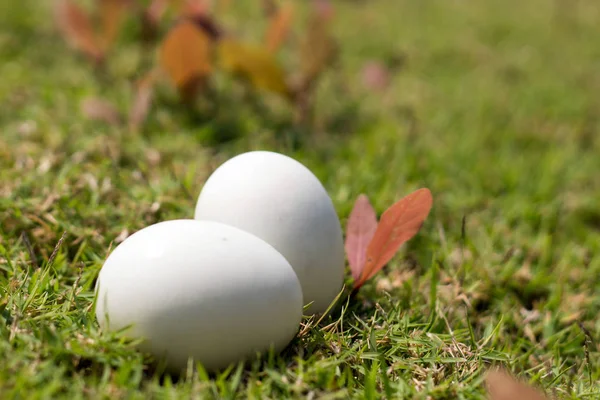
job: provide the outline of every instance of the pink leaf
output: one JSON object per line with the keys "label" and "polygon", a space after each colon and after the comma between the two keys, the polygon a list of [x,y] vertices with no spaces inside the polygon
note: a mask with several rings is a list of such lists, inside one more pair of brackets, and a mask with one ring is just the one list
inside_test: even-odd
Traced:
{"label": "pink leaf", "polygon": [[363,83],[369,90],[378,91],[384,90],[389,87],[390,81],[390,75],[388,69],[381,63],[376,61],[372,61],[365,64],[362,71],[362,77]]}
{"label": "pink leaf", "polygon": [[347,224],[346,240],[345,247],[353,278],[356,280],[360,277],[366,261],[367,249],[374,235],[377,228],[377,217],[375,212],[366,195],[361,194],[357,199],[349,217]]}

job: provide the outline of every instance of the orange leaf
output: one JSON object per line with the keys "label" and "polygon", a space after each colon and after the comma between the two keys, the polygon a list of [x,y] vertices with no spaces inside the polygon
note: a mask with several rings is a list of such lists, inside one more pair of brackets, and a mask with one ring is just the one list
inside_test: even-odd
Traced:
{"label": "orange leaf", "polygon": [[347,224],[345,248],[354,280],[358,280],[365,265],[367,254],[367,248],[373,237],[377,228],[377,216],[366,195],[361,194],[357,199],[351,212]]}
{"label": "orange leaf", "polygon": [[546,400],[545,396],[537,390],[523,383],[518,381],[508,373],[500,370],[493,370],[488,372],[485,378],[485,383],[491,400]]}
{"label": "orange leaf", "polygon": [[151,104],[154,92],[154,88],[158,75],[157,70],[152,70],[143,77],[136,85],[135,95],[129,115],[129,128],[133,131],[137,131],[147,117]]}
{"label": "orange leaf", "polygon": [[100,38],[103,51],[106,52],[116,39],[123,22],[127,9],[130,4],[129,0],[99,0],[100,13],[102,34]]}
{"label": "orange leaf", "polygon": [[293,8],[291,3],[288,3],[283,7],[278,8],[272,16],[265,38],[266,46],[269,51],[274,52],[278,49],[285,40],[290,30],[293,13]]}
{"label": "orange leaf", "polygon": [[431,208],[433,199],[430,191],[426,188],[422,188],[410,194],[397,202],[385,211],[382,216],[374,236],[367,249],[367,260],[363,271],[360,277],[355,283],[355,289],[360,287],[377,272],[384,267],[395,254],[402,244],[409,240],[419,231]]}
{"label": "orange leaf", "polygon": [[287,97],[290,92],[285,77],[284,71],[273,54],[263,48],[237,42],[231,39],[223,39],[218,42],[219,61],[222,68],[230,73],[238,75],[251,83],[254,87],[271,91]]}
{"label": "orange leaf", "polygon": [[65,39],[71,46],[80,51],[95,61],[101,61],[103,57],[103,53],[99,45],[93,29],[92,24],[86,13],[80,8],[68,0],[57,0],[55,3],[54,13],[58,27]]}
{"label": "orange leaf", "polygon": [[212,66],[210,63],[210,56],[212,45],[210,38],[191,21],[184,20],[173,28],[168,34],[161,46],[160,51],[160,62],[161,66],[168,74],[175,85],[181,90],[186,87],[192,82],[206,77],[212,70]]}

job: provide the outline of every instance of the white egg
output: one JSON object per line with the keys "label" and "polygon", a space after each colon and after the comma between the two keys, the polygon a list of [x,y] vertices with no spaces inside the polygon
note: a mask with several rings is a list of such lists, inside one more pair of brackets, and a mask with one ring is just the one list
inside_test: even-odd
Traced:
{"label": "white egg", "polygon": [[239,155],[227,161],[214,171],[205,184],[198,198],[194,219],[217,221],[240,228],[261,238],[278,250],[289,262],[299,277],[303,292],[304,304],[312,303],[307,313],[319,313],[325,311],[341,289],[343,283],[345,259],[341,226],[330,197],[316,176],[302,164],[291,158],[277,153],[262,151],[255,151]]}
{"label": "white egg", "polygon": [[125,333],[130,337],[144,339],[141,349],[165,360],[171,370],[180,370],[186,367],[190,356],[210,371],[221,368],[273,347],[276,352],[283,349],[297,333],[302,315],[302,294],[299,282],[293,270],[284,257],[271,246],[255,236],[234,227],[214,222],[187,220],[175,220],[156,224],[140,230],[128,238],[111,253],[100,271],[97,286],[98,293],[96,315],[101,327],[112,331],[131,326]]}

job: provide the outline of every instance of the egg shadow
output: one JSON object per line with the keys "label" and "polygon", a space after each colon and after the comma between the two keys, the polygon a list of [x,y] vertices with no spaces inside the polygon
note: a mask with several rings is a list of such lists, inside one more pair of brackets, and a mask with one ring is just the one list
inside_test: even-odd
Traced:
{"label": "egg shadow", "polygon": [[160,385],[181,383],[197,379],[214,381],[223,380],[231,378],[235,375],[241,375],[235,379],[238,379],[240,384],[244,384],[254,375],[270,369],[284,370],[294,367],[298,356],[302,357],[305,351],[297,335],[284,349],[277,353],[271,349],[267,351],[256,352],[254,356],[249,356],[245,359],[236,363],[232,363],[226,367],[210,371],[205,370],[201,363],[189,363],[187,370],[181,371],[176,371],[168,368],[165,362],[151,358],[145,369],[143,376],[145,381],[149,381],[157,378]]}
{"label": "egg shadow", "polygon": [[[161,385],[169,383],[175,384],[193,379],[207,379],[214,381],[228,379],[240,373],[239,382],[243,384],[256,375],[269,370],[285,371],[297,366],[299,358],[305,360],[313,356],[331,352],[331,356],[336,357],[320,328],[340,319],[349,309],[344,307],[352,291],[345,291],[336,304],[324,318],[318,315],[312,317],[304,316],[305,322],[299,328],[297,333],[287,346],[277,353],[272,349],[256,353],[237,363],[233,363],[226,367],[212,371],[207,371],[202,367],[198,370],[199,363],[195,365],[190,363],[187,370],[181,372],[170,370],[163,361],[159,361],[150,355],[146,355],[150,360],[144,372],[144,380],[158,379]],[[321,319],[320,323],[307,327],[310,321],[316,321]]]}

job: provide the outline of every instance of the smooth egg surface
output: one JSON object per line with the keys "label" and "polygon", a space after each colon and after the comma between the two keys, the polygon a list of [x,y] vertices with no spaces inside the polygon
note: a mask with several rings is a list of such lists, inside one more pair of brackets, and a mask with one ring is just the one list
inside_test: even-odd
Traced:
{"label": "smooth egg surface", "polygon": [[175,220],[155,224],[132,234],[112,252],[101,269],[97,283],[96,316],[102,328],[112,331],[127,327],[126,336],[144,339],[140,347],[160,359],[164,359],[171,371],[186,368],[190,356],[209,370],[219,369],[272,347],[277,351],[283,349],[297,333],[302,314],[302,292],[297,276],[285,258],[271,246],[257,237],[234,227],[215,222],[188,220]]}
{"label": "smooth egg surface", "polygon": [[345,259],[341,226],[332,202],[324,187],[313,173],[298,161],[281,154],[265,151],[253,151],[236,156],[218,167],[206,182],[198,198],[194,219],[216,221],[240,228],[261,238],[278,250],[289,262],[298,275],[302,287],[304,304],[313,303],[306,311],[310,314],[324,312],[340,291],[343,283]]}

